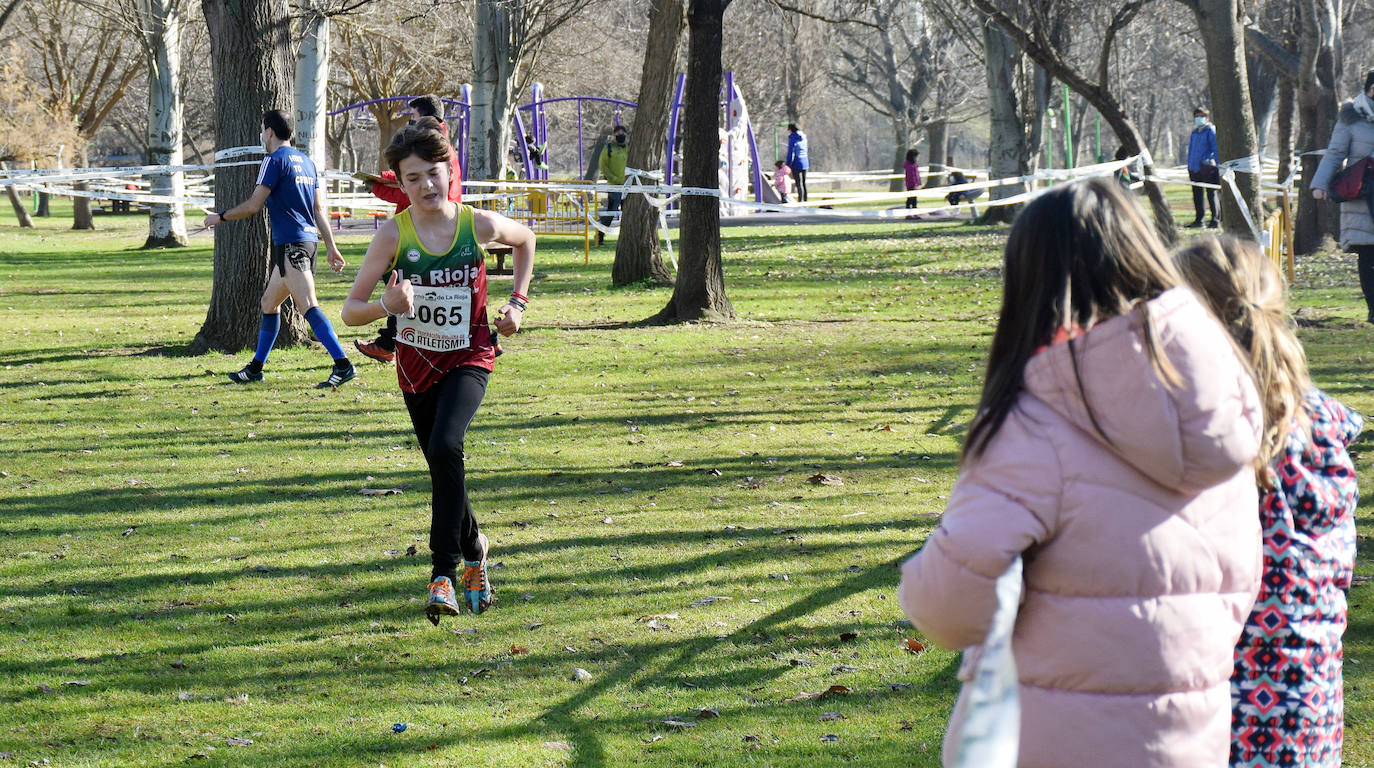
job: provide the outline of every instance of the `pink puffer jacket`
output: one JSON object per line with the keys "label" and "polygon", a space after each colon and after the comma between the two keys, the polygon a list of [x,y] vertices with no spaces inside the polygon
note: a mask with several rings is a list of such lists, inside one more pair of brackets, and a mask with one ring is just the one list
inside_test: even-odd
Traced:
{"label": "pink puffer jacket", "polygon": [[1138,314],[1113,318],[1072,343],[1081,380],[1101,433],[1094,427],[1079,389],[1068,344],[1058,344],[1033,357],[1025,369],[1025,390],[986,450],[963,466],[939,528],[902,568],[900,601],[915,625],[942,646],[959,649],[982,643],[995,607],[994,582],[1018,553],[1025,553],[1025,593],[1012,640],[1020,683],[1022,726],[1019,765],[1141,768],[1225,766],[1228,758],[1232,651],[1257,592],[1261,555],[1253,461],[1258,449],[1262,413],[1253,387],[1224,332],[1187,289],[1172,289],[1146,305],[1164,353],[1186,383],[1176,390],[1166,385],[1149,363]]}

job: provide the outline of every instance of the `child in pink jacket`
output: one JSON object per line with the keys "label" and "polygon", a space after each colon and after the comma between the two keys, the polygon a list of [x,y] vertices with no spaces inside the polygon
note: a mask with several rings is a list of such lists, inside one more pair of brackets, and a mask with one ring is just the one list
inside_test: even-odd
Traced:
{"label": "child in pink jacket", "polygon": [[914,624],[940,645],[960,649],[982,644],[998,602],[992,586],[1019,554],[1024,560],[1024,591],[1012,638],[1020,697],[1020,767],[1181,768],[1225,765],[1229,744],[1231,652],[1258,589],[1260,539],[1253,468],[1259,445],[1261,411],[1254,387],[1228,336],[1181,280],[1141,209],[1110,180],[1095,179],[1064,184],[1035,199],[1019,215],[1006,246],[1003,307],[991,345],[983,394],[965,443],[960,472],[939,527],[902,567],[900,601]]}
{"label": "child in pink jacket", "polygon": [[791,169],[781,160],[775,162],[775,171],[773,181],[774,186],[778,194],[780,201],[785,204],[790,202],[790,197],[792,189]]}
{"label": "child in pink jacket", "polygon": [[1259,594],[1235,651],[1231,690],[1233,707],[1230,764],[1235,768],[1298,766],[1305,768],[1339,768],[1343,734],[1342,636],[1347,622],[1346,592],[1351,585],[1356,545],[1354,513],[1359,496],[1354,467],[1347,448],[1363,428],[1363,418],[1311,384],[1303,351],[1288,316],[1282,280],[1274,266],[1253,244],[1229,238],[1204,238],[1175,256],[1177,266],[1247,355],[1264,404],[1266,429],[1261,454],[1259,517],[1263,532],[1263,574]]}

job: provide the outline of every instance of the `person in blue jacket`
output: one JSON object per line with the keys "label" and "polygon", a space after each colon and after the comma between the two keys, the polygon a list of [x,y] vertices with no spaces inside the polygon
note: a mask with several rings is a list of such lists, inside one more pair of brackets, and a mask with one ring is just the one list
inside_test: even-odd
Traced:
{"label": "person in blue jacket", "polygon": [[[1206,108],[1198,107],[1194,112],[1194,127],[1190,136],[1187,160],[1187,167],[1190,181],[1214,184],[1220,184],[1216,130],[1209,120],[1210,114]],[[1203,226],[1203,201],[1204,191],[1211,217],[1207,224],[1208,228],[1216,228],[1218,224],[1216,190],[1194,186],[1192,190],[1195,213],[1195,220],[1186,226],[1190,228],[1199,228]]]}
{"label": "person in blue jacket", "polygon": [[788,123],[789,136],[786,160],[786,164],[792,171],[797,201],[804,202],[808,199],[806,176],[809,165],[807,140],[805,135],[795,123]]}

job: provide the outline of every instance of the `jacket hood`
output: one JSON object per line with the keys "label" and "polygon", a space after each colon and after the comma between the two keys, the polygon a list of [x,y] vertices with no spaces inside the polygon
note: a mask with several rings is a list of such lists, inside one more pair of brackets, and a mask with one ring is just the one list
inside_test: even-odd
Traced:
{"label": "jacket hood", "polygon": [[1339,122],[1348,125],[1363,121],[1361,117],[1354,107],[1354,101],[1350,100],[1343,103],[1339,109],[1337,117]]}
{"label": "jacket hood", "polygon": [[[1170,489],[1193,493],[1224,481],[1252,462],[1258,453],[1262,419],[1256,392],[1225,331],[1187,288],[1173,288],[1126,315],[1110,319],[1071,342],[1054,345],[1032,358],[1025,367],[1024,389],[1154,481]],[[1159,350],[1179,374],[1182,385],[1172,386],[1155,370],[1146,348],[1142,313],[1148,313]]]}

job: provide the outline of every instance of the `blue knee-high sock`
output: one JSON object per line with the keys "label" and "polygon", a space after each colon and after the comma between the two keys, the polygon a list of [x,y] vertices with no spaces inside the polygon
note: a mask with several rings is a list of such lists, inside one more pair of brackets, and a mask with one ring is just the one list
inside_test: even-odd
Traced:
{"label": "blue knee-high sock", "polygon": [[305,319],[309,322],[316,336],[325,347],[328,352],[335,361],[340,361],[348,359],[326,315],[316,306],[307,311],[304,315]]}
{"label": "blue knee-high sock", "polygon": [[263,314],[259,337],[255,353],[254,360],[260,364],[265,363],[277,337],[280,323],[279,313]]}

